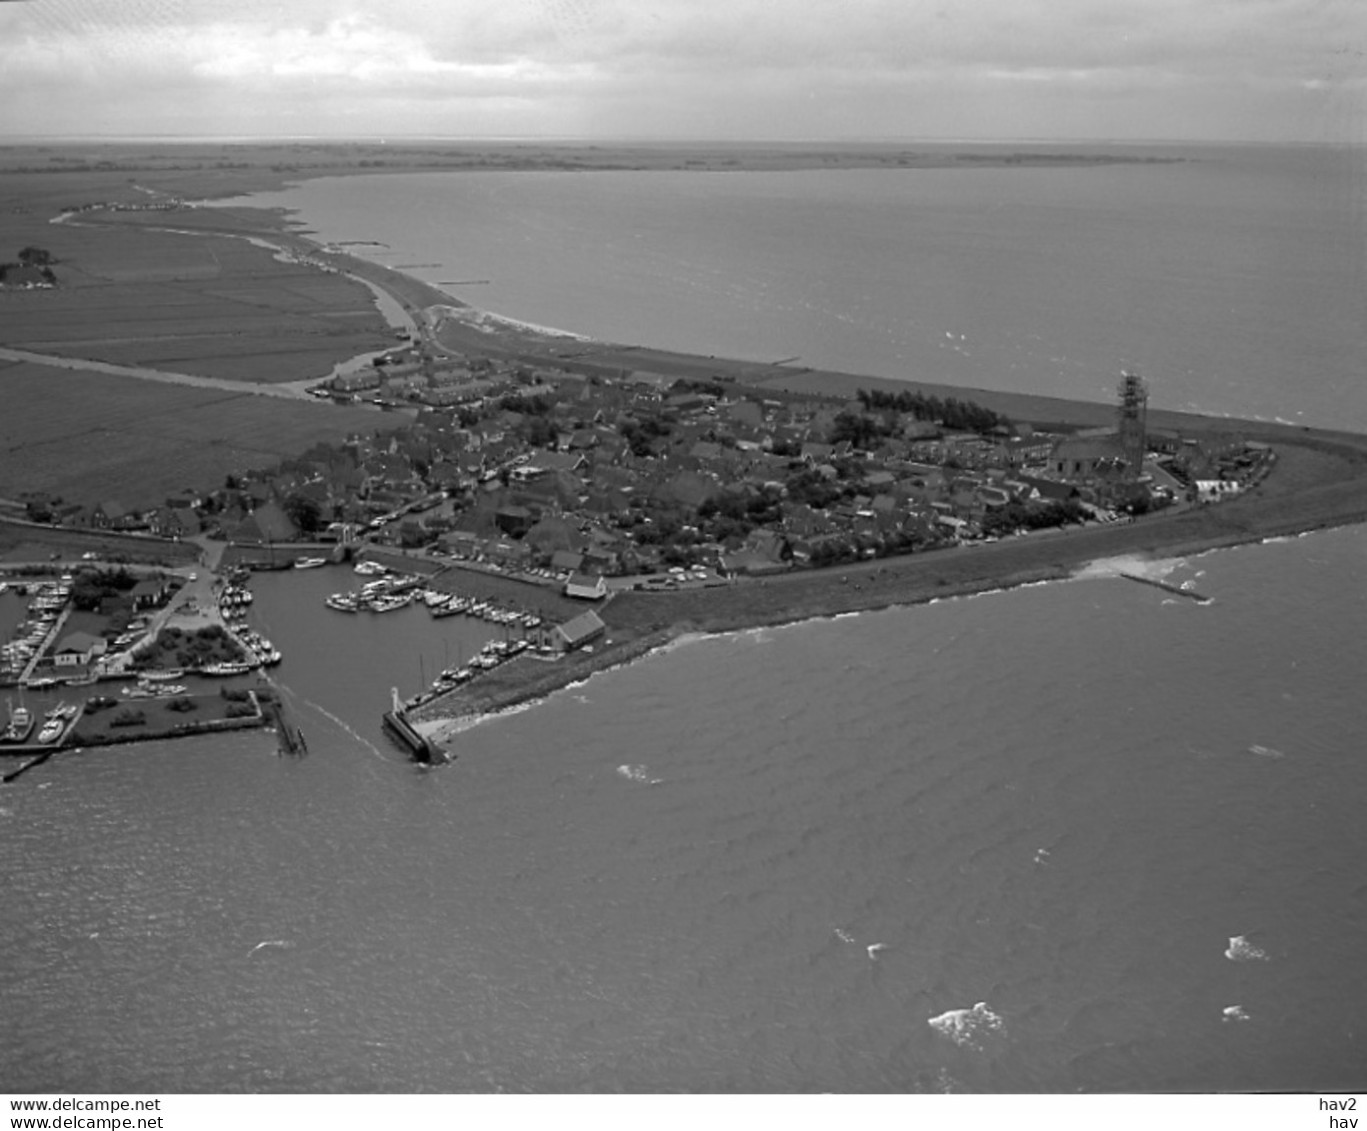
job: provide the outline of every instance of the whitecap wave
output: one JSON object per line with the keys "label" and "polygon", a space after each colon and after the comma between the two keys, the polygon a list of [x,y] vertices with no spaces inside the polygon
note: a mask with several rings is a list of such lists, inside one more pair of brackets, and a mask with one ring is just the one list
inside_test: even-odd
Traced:
{"label": "whitecap wave", "polygon": [[258,943],[248,952],[248,956],[256,953],[266,948],[293,949],[294,943],[288,940],[278,939],[273,940],[264,940]]}
{"label": "whitecap wave", "polygon": [[618,766],[616,772],[629,780],[644,784],[654,785],[660,783],[662,779],[650,777],[644,765],[623,764]]}
{"label": "whitecap wave", "polygon": [[956,1009],[928,1019],[928,1024],[938,1032],[960,1046],[981,1050],[983,1040],[994,1034],[1004,1034],[1004,1020],[989,1008],[986,1002],[978,1002],[970,1009]]}
{"label": "whitecap wave", "polygon": [[1255,744],[1248,747],[1248,752],[1257,756],[1273,760],[1279,760],[1285,757],[1284,753],[1274,748]]}
{"label": "whitecap wave", "polygon": [[1224,953],[1225,957],[1232,961],[1266,961],[1269,957],[1265,951],[1251,944],[1244,935],[1230,937],[1228,946]]}

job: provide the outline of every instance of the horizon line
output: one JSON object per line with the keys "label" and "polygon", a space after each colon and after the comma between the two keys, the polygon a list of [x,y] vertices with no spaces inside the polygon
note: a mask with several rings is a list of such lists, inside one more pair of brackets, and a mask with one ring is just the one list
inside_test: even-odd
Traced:
{"label": "horizon line", "polygon": [[534,144],[676,146],[690,145],[725,147],[799,145],[958,145],[1184,146],[1362,148],[1367,142],[1349,140],[1194,138],[1048,137],[942,136],[805,137],[801,138],[765,137],[734,138],[610,136],[558,134],[478,134],[464,135],[421,133],[294,134],[280,135],[252,134],[126,133],[93,134],[44,132],[0,134],[0,146],[23,144],[153,144],[162,143],[246,145],[323,144],[409,144],[417,142],[454,144]]}

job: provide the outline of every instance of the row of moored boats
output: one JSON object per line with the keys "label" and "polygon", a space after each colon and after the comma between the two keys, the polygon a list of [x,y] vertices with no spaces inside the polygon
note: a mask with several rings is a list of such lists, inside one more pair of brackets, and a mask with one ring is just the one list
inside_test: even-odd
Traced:
{"label": "row of moored boats", "polygon": [[[10,640],[0,647],[0,679],[16,680],[44,646],[55,627],[71,591],[70,576],[65,576],[58,582],[43,581],[31,583],[22,587],[16,586],[16,591],[30,597],[25,617],[14,630]],[[0,583],[7,588],[9,583]]]}
{"label": "row of moored boats", "polygon": [[403,608],[420,601],[434,617],[466,615],[511,627],[534,629],[543,624],[540,617],[530,613],[500,608],[492,603],[422,587],[421,578],[394,576],[378,578],[363,585],[359,591],[333,593],[325,599],[326,606],[338,612],[353,613],[364,611],[383,613]]}
{"label": "row of moored boats", "polygon": [[460,686],[485,671],[495,668],[532,647],[526,639],[512,640],[493,640],[486,642],[478,654],[473,657],[467,665],[443,670],[427,692],[414,697],[405,704],[409,707],[416,707]]}
{"label": "row of moored boats", "polygon": [[[58,742],[65,734],[72,722],[79,715],[80,708],[63,702],[47,712],[35,740],[38,744],[47,745]],[[33,734],[38,719],[23,705],[16,707],[10,706],[8,724],[0,736],[0,740],[9,743],[24,743]]]}

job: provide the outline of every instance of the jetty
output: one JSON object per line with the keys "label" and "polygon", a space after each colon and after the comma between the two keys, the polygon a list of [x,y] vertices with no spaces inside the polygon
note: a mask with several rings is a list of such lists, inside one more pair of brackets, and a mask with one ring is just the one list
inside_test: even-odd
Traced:
{"label": "jetty", "polygon": [[44,763],[56,753],[58,749],[55,745],[44,749],[34,757],[21,764],[15,769],[0,776],[0,783],[7,784],[11,783],[28,770]]}
{"label": "jetty", "polygon": [[385,730],[420,763],[434,765],[446,764],[451,760],[447,752],[435,742],[419,732],[410,720],[395,687],[392,691],[392,708],[382,716]]}
{"label": "jetty", "polygon": [[301,729],[291,723],[279,698],[272,694],[270,698],[264,699],[258,697],[259,708],[276,731],[280,754],[303,755],[308,753],[308,748]]}
{"label": "jetty", "polygon": [[1188,590],[1161,580],[1149,578],[1134,574],[1123,572],[1119,576],[1129,580],[1158,588],[1173,595],[1189,599],[1201,604],[1208,604],[1212,599],[1193,590]]}

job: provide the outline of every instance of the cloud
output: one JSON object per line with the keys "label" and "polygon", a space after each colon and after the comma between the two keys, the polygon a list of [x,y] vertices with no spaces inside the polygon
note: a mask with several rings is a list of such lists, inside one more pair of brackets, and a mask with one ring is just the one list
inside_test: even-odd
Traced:
{"label": "cloud", "polygon": [[[691,132],[765,130],[810,136],[810,127],[866,133],[869,121],[888,133],[956,132],[998,133],[1004,121],[1044,134],[1063,108],[1106,134],[1103,105],[1154,106],[1149,136],[1164,133],[1180,98],[1221,107],[1229,132],[1290,128],[1308,96],[1342,97],[1362,76],[1362,57],[1343,54],[1343,46],[1363,41],[1360,0],[870,0],[318,0],[239,0],[230,6],[198,0],[40,0],[32,4],[0,4],[0,37],[8,46],[0,93],[35,104],[42,88],[68,109],[83,95],[116,117],[121,103],[145,113],[147,92],[179,90],[181,117],[222,98],[314,117],[317,133],[390,118],[392,131],[405,129],[405,108],[450,115],[454,133],[473,116],[513,132],[577,128]],[[1239,97],[1258,102],[1257,114],[1274,113],[1261,124],[1240,120]]]}

